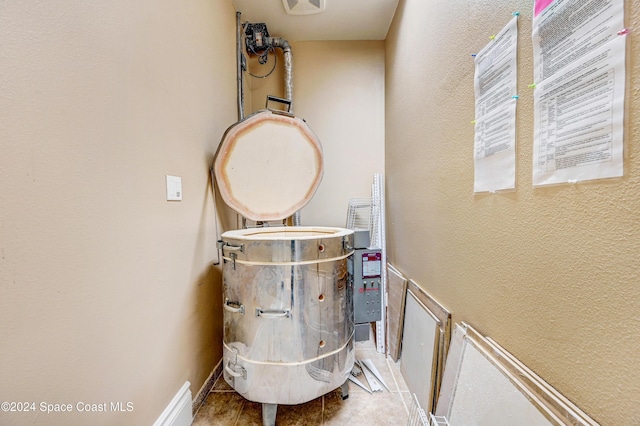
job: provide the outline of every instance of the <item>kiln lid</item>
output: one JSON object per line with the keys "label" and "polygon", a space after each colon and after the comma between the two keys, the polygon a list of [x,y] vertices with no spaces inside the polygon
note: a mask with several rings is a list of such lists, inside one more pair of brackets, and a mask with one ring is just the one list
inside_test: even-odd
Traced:
{"label": "kiln lid", "polygon": [[214,162],[214,171],[221,196],[229,206],[246,218],[257,221],[281,220],[290,216],[308,203],[318,187],[323,174],[322,149],[318,139],[303,119],[277,111],[265,110],[256,113],[229,127],[223,137]]}

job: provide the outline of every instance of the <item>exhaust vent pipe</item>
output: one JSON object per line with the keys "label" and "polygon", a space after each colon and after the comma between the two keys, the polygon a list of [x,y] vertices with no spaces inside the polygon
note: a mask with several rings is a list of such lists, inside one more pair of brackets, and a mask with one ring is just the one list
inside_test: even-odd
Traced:
{"label": "exhaust vent pipe", "polygon": [[[268,37],[266,44],[274,48],[282,48],[284,59],[284,88],[285,92],[284,97],[293,104],[293,89],[292,66],[293,68],[292,59],[292,54],[291,47],[288,41],[282,38]],[[293,112],[291,107],[289,112]]]}

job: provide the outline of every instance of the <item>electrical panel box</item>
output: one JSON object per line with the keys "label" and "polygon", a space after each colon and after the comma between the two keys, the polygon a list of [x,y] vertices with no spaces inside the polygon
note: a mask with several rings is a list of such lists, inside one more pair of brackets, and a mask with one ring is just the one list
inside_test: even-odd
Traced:
{"label": "electrical panel box", "polygon": [[355,324],[369,323],[381,320],[382,302],[381,292],[382,254],[380,249],[356,249],[348,261],[349,275],[353,282],[353,296]]}
{"label": "electrical panel box", "polygon": [[265,23],[246,23],[245,36],[246,49],[249,54],[258,55],[268,49],[267,40],[269,34]]}

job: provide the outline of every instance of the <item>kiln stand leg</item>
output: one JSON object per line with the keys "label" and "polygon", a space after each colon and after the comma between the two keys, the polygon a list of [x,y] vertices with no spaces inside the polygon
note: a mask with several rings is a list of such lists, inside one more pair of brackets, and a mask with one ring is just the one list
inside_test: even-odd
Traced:
{"label": "kiln stand leg", "polygon": [[262,412],[263,426],[275,426],[276,415],[277,411],[277,404],[262,403]]}
{"label": "kiln stand leg", "polygon": [[341,391],[342,399],[345,400],[349,397],[349,380],[347,379],[341,386]]}

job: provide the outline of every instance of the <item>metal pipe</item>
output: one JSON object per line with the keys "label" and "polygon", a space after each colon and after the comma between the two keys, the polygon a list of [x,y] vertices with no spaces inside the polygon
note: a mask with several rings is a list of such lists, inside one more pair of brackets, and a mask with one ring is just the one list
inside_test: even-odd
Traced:
{"label": "metal pipe", "polygon": [[240,122],[244,117],[244,98],[242,68],[242,34],[241,13],[236,11],[236,50],[237,72],[237,87],[238,109],[238,118]]}
{"label": "metal pipe", "polygon": [[293,66],[292,61],[292,54],[291,47],[288,41],[282,38],[272,37],[268,37],[265,43],[271,46],[283,49],[284,63],[284,82],[285,98],[291,102],[291,106],[289,112],[293,113],[293,85],[292,70]]}
{"label": "metal pipe", "polygon": [[[242,35],[241,12],[237,11],[236,14],[236,54],[237,76],[237,107],[238,121],[242,121],[244,118],[244,95],[243,78],[242,71],[243,73]],[[236,223],[238,220],[238,215],[236,215]]]}

